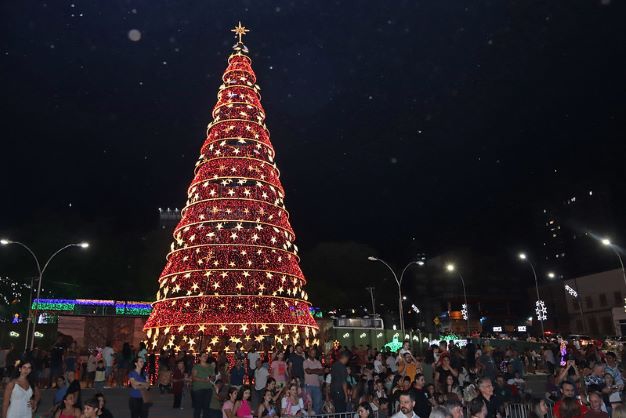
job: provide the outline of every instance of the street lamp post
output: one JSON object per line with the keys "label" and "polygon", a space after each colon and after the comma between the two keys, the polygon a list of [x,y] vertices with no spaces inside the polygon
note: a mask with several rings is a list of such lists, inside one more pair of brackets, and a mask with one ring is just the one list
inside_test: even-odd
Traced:
{"label": "street lamp post", "polygon": [[[8,245],[13,244],[21,246],[29,252],[35,261],[38,274],[38,279],[36,299],[38,301],[41,295],[41,287],[43,274],[54,257],[64,250],[71,247],[89,248],[89,244],[86,242],[67,244],[53,253],[48,259],[42,268],[38,258],[28,246],[20,242],[4,239],[0,240],[0,241],[0,245]],[[29,315],[29,322],[32,321],[32,332],[30,340],[30,348],[34,347],[34,341],[37,319],[38,309],[36,308],[33,315]],[[28,335],[30,322],[27,325],[27,330],[25,338],[25,352],[28,348]],[[32,301],[29,307],[30,311],[32,307]]]}
{"label": "street lamp post", "polygon": [[534,277],[536,287],[537,303],[536,301],[537,316],[540,321],[542,334],[541,333],[542,339],[545,335],[544,324],[544,319],[546,318],[545,311],[545,305],[540,297],[538,286],[538,281],[536,272],[533,263],[530,261],[525,253],[520,253],[519,256],[520,260],[527,262],[530,266]]}
{"label": "street lamp post", "polygon": [[616,246],[607,238],[605,238],[601,240],[601,241],[603,245],[609,247],[614,253],[618,258],[621,267],[624,280],[624,281],[626,285],[626,272],[623,261],[619,252]]}
{"label": "street lamp post", "polygon": [[[463,289],[464,301],[464,310],[461,312],[465,314],[464,315],[466,321],[467,333],[467,337],[470,338],[470,332],[469,311],[469,307],[467,301],[466,288],[465,284],[464,279],[460,271],[459,270],[458,275],[461,280]],[[450,272],[455,272],[455,264],[447,264],[446,269]]]}
{"label": "street lamp post", "polygon": [[416,264],[422,266],[424,265],[424,261],[420,260],[416,261],[412,261],[407,264],[402,271],[399,279],[392,267],[388,263],[381,259],[371,256],[367,258],[370,261],[376,261],[380,262],[386,266],[391,272],[398,286],[398,302],[399,316],[400,326],[402,335],[402,339],[404,342],[405,334],[404,322],[403,305],[403,301],[401,289],[402,280],[404,275],[406,271],[411,265]]}

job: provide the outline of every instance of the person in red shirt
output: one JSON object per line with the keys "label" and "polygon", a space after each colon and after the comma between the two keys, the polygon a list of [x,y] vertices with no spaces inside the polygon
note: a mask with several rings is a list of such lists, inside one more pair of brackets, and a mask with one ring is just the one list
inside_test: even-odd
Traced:
{"label": "person in red shirt", "polygon": [[553,408],[553,418],[572,418],[570,417],[561,417],[561,405],[565,399],[573,399],[580,404],[580,416],[584,416],[588,409],[587,407],[575,398],[575,387],[571,382],[565,381],[561,383],[561,389],[562,398],[556,402]]}
{"label": "person in red shirt", "polygon": [[183,389],[185,382],[184,364],[183,361],[178,361],[174,370],[172,377],[172,391],[174,398],[173,408],[182,409],[181,406]]}

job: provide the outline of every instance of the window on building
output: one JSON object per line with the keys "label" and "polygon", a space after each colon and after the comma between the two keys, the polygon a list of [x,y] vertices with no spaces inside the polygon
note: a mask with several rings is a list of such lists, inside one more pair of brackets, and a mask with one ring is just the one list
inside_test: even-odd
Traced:
{"label": "window on building", "polygon": [[585,301],[587,309],[592,309],[593,307],[593,301],[591,296],[587,296],[585,299]]}
{"label": "window on building", "polygon": [[588,320],[589,326],[589,330],[591,334],[595,334],[595,335],[599,334],[598,323],[597,318],[595,317],[589,317]]}
{"label": "window on building", "polygon": [[607,335],[614,335],[615,333],[611,317],[602,317],[601,320],[602,334]]}
{"label": "window on building", "polygon": [[620,291],[615,291],[614,294],[614,302],[615,306],[623,306],[624,304],[624,300],[622,299],[622,295]]}
{"label": "window on building", "polygon": [[603,293],[599,295],[599,302],[600,306],[607,306],[607,299],[606,294]]}

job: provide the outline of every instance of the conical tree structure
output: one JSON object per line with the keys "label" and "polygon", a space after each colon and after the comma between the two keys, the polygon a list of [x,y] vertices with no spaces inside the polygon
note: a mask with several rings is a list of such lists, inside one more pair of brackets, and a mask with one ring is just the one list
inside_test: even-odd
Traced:
{"label": "conical tree structure", "polygon": [[174,240],[161,276],[153,310],[144,328],[151,349],[167,348],[196,350],[216,349],[230,343],[262,341],[266,337],[273,337],[273,343],[291,343],[304,337],[306,341],[313,342],[317,329],[304,288],[305,279],[299,265],[295,238],[284,203],[285,194],[274,159],[275,155],[265,123],[265,113],[261,104],[259,90],[246,47],[240,41],[233,47],[235,51],[229,58],[207,133],[195,170],[195,176],[188,190],[188,199],[181,213],[182,218],[173,233]]}

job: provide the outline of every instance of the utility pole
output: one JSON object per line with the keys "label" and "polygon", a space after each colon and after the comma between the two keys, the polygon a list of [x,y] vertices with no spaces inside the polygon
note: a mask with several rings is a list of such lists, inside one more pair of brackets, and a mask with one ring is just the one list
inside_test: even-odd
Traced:
{"label": "utility pole", "polygon": [[375,287],[366,287],[366,290],[370,293],[371,301],[372,305],[373,315],[376,316],[375,302],[374,293]]}

